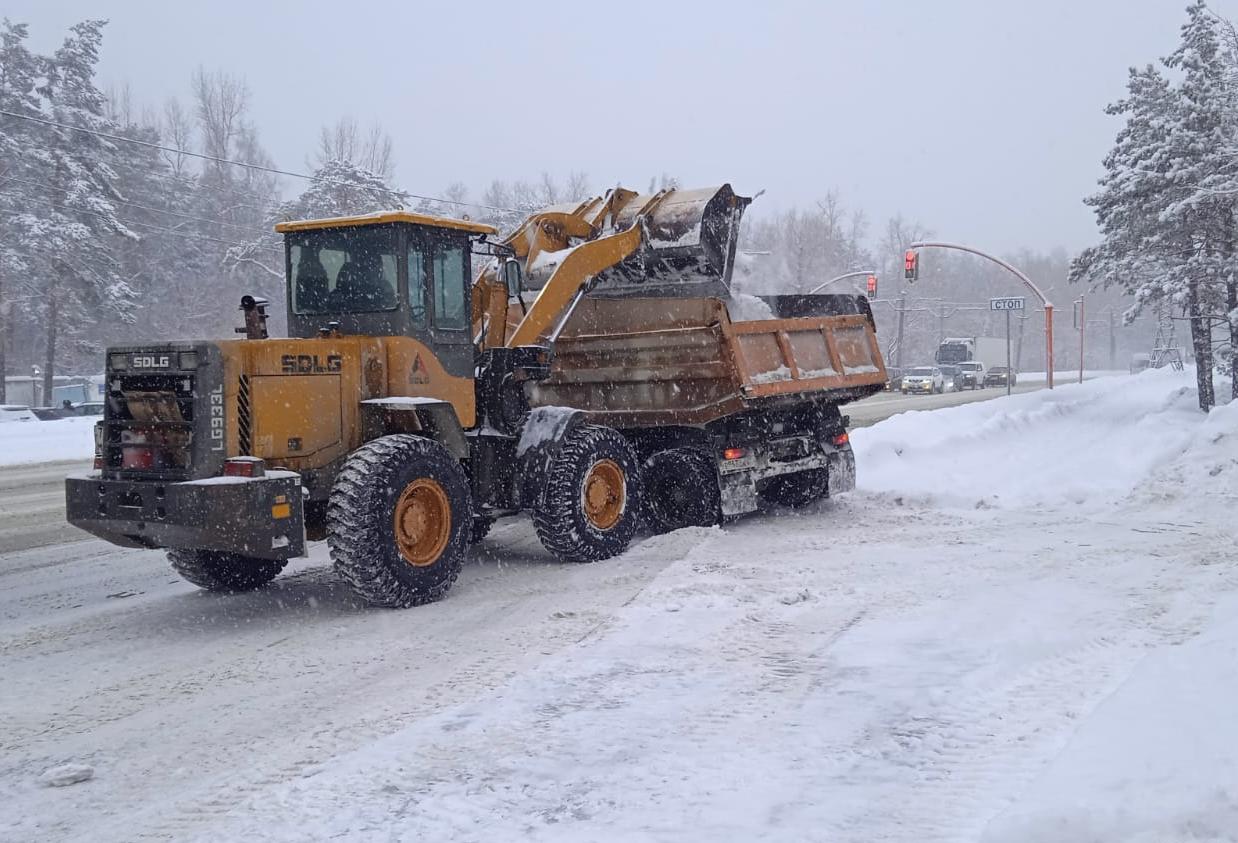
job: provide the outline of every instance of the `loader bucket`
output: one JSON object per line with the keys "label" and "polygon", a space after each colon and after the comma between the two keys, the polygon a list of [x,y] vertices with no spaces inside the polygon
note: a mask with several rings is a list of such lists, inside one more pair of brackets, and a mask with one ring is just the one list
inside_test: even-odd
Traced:
{"label": "loader bucket", "polygon": [[[645,235],[642,247],[635,256],[599,274],[590,294],[601,297],[646,296],[695,297],[725,297],[729,295],[740,219],[751,198],[737,196],[728,184],[720,187],[670,191],[644,215]],[[623,206],[614,219],[614,228],[621,230],[636,223],[641,212],[656,197],[640,194]]]}

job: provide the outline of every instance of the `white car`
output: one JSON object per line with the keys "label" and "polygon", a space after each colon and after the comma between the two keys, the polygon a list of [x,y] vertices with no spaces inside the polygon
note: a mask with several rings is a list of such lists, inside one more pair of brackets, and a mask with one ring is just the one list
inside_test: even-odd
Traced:
{"label": "white car", "polygon": [[0,423],[13,422],[37,421],[35,414],[31,411],[29,407],[18,405],[0,405]]}
{"label": "white car", "polygon": [[901,390],[904,394],[911,393],[944,393],[944,377],[940,369],[933,367],[917,367],[908,370],[904,373],[901,384]]}
{"label": "white car", "polygon": [[962,381],[961,388],[966,388],[975,389],[984,387],[984,380],[986,373],[985,367],[983,363],[979,361],[965,361],[957,364],[962,371]]}

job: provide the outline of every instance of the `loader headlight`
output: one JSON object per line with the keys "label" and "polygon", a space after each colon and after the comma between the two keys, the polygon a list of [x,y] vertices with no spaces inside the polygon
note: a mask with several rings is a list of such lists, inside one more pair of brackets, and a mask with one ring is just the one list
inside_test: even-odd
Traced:
{"label": "loader headlight", "polygon": [[195,370],[198,366],[198,351],[189,351],[179,353],[179,368],[183,370]]}
{"label": "loader headlight", "polygon": [[129,362],[128,355],[121,353],[113,353],[108,356],[108,368],[112,370],[127,370]]}

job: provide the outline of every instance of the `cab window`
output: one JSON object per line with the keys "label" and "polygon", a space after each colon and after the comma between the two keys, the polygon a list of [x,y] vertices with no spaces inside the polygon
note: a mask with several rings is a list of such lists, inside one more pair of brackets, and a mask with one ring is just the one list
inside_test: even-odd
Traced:
{"label": "cab window", "polygon": [[397,306],[397,260],[393,234],[388,228],[359,227],[350,229],[327,229],[299,232],[289,236],[288,269],[291,281],[294,313],[302,314],[337,314],[394,310]]}
{"label": "cab window", "polygon": [[464,245],[441,243],[435,247],[433,262],[433,323],[435,328],[447,330],[462,330],[468,327],[469,313],[465,272],[466,263]]}

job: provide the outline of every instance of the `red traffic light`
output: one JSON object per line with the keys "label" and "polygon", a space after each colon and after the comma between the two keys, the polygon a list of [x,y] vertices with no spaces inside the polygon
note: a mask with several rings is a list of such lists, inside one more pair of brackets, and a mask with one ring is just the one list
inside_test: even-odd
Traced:
{"label": "red traffic light", "polygon": [[877,294],[877,276],[872,274],[867,276],[866,285],[867,292],[870,296]]}
{"label": "red traffic light", "polygon": [[918,279],[918,254],[915,250],[909,249],[905,252],[904,261],[905,279],[911,281]]}

